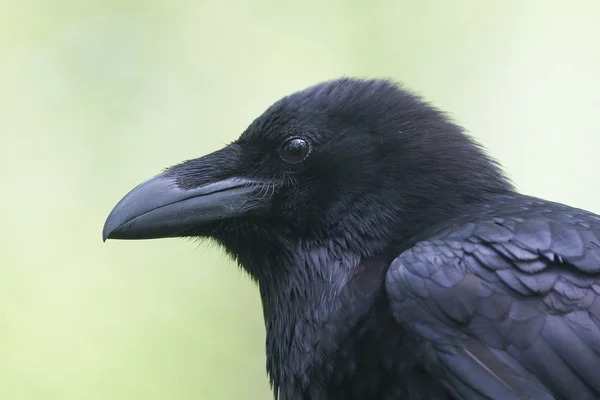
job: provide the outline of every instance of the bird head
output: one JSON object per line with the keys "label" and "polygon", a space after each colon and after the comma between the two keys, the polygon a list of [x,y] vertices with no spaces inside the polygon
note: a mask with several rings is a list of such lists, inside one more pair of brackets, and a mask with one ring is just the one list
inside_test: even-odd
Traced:
{"label": "bird head", "polygon": [[471,139],[441,113],[418,98],[388,81],[343,79],[319,84],[281,99],[259,116],[236,141],[213,153],[178,164],[134,188],[115,207],[104,224],[103,239],[143,239],[173,237],[206,237],[216,239],[258,280],[276,266],[269,265],[269,255],[302,243],[307,246],[336,248],[353,253],[360,259],[378,254],[395,242],[402,242],[439,218],[458,211],[465,205],[511,188],[497,167]]}

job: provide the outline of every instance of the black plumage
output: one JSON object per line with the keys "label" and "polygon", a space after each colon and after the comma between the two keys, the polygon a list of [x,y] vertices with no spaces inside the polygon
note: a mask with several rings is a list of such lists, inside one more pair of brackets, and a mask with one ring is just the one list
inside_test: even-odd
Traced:
{"label": "black plumage", "polygon": [[248,127],[239,139],[211,155],[181,163],[132,190],[114,209],[104,227],[103,238],[134,239],[183,236],[214,238],[259,284],[266,329],[267,368],[276,397],[283,399],[600,399],[600,217],[588,212],[517,193],[493,160],[441,112],[388,81],[343,79],[319,84],[278,101]]}

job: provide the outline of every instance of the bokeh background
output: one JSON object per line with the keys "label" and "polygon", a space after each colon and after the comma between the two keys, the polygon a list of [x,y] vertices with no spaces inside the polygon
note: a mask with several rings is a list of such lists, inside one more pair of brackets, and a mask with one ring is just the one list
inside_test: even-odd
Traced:
{"label": "bokeh background", "polygon": [[264,369],[264,331],[258,293],[251,281],[216,247],[179,240],[101,243],[101,227],[112,206],[133,186],[169,165],[213,151],[238,136],[252,119],[279,97],[317,82],[341,76],[388,77],[400,81],[451,114],[498,157],[521,191],[600,212],[600,4],[599,0],[429,1],[378,0],[285,2],[274,0],[241,1],[143,0],[0,0],[0,399],[162,399],[269,399],[270,393]]}

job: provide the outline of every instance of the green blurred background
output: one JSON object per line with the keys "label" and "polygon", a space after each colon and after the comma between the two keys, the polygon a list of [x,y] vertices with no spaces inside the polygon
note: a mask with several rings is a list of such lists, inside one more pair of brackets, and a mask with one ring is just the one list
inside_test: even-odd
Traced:
{"label": "green blurred background", "polygon": [[600,1],[584,1],[318,1],[285,3],[277,0],[244,1],[40,0],[0,1],[0,206],[3,224],[0,233],[0,399],[268,399],[270,394],[264,369],[264,332],[257,290],[247,277],[216,247],[179,240],[101,243],[101,227],[110,209],[132,186],[174,163],[210,152],[238,136],[252,119],[279,97],[317,82],[341,76],[389,77],[402,82],[450,113],[499,158],[521,191],[600,212]]}

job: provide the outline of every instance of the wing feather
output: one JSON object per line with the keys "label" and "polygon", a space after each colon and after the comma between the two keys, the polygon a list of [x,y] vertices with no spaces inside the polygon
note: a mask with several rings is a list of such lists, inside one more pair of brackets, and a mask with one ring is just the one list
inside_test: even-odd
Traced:
{"label": "wing feather", "polygon": [[539,218],[494,218],[478,223],[471,222],[458,226],[418,243],[394,260],[386,276],[386,288],[395,319],[413,329],[432,344],[439,362],[447,371],[450,383],[462,397],[472,399],[598,399],[600,393],[600,218],[581,213],[572,218],[552,218],[552,212],[546,212]]}

